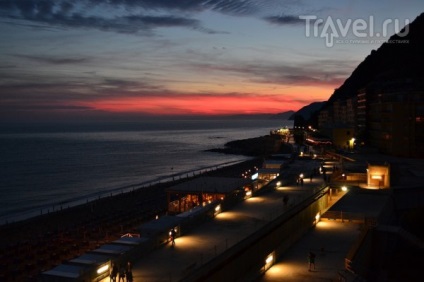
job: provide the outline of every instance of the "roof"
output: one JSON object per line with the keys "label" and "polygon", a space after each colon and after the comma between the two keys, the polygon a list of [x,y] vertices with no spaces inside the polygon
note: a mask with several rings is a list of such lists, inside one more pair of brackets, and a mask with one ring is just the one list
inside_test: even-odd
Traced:
{"label": "roof", "polygon": [[130,245],[135,246],[139,245],[149,240],[148,238],[142,237],[122,237],[112,242],[114,244]]}
{"label": "roof", "polygon": [[107,256],[106,256],[99,254],[91,254],[87,253],[75,258],[70,260],[69,262],[75,263],[86,264],[101,264],[106,262],[110,260],[111,259]]}
{"label": "roof", "polygon": [[177,185],[169,188],[167,191],[178,192],[188,192],[215,193],[226,194],[231,192],[247,184],[251,183],[251,179],[241,178],[219,177],[199,177],[186,182]]}
{"label": "roof", "polygon": [[107,245],[103,245],[96,249],[91,252],[96,253],[100,253],[110,255],[119,255],[124,253],[133,248],[124,245],[106,244]]}
{"label": "roof", "polygon": [[153,235],[158,233],[163,232],[175,227],[175,226],[179,225],[182,220],[181,218],[173,216],[165,216],[167,215],[160,217],[156,220],[152,220],[143,224],[139,227],[139,229],[142,235],[146,234],[147,235]]}
{"label": "roof", "polygon": [[350,191],[347,193],[339,200],[328,210],[333,211],[341,211],[344,213],[357,213],[364,214],[364,216],[377,218],[384,209],[390,197],[389,191],[381,190],[374,190],[355,188],[350,188]]}
{"label": "roof", "polygon": [[62,277],[71,278],[75,279],[80,277],[80,273],[82,273],[85,267],[81,266],[62,264],[61,264],[50,270],[43,273],[45,275],[50,275]]}

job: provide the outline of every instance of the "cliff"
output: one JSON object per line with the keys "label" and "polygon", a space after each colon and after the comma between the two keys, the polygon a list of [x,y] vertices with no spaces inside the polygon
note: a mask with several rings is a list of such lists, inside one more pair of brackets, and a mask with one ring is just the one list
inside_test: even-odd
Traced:
{"label": "cliff", "polygon": [[[379,80],[387,80],[405,78],[420,80],[424,77],[424,56],[422,52],[424,49],[424,13],[423,13],[407,26],[406,32],[404,27],[398,34],[391,36],[389,40],[381,45],[377,50],[372,50],[370,54],[357,67],[339,88],[337,88],[329,99],[327,105],[336,100],[343,100],[357,95],[358,90],[364,87],[370,83]],[[407,33],[403,36],[398,35]]]}

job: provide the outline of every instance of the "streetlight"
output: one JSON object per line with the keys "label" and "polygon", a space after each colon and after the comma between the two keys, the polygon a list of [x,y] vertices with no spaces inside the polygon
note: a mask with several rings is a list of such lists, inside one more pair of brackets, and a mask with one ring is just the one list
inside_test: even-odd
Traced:
{"label": "streetlight", "polygon": [[350,149],[352,149],[353,151],[354,147],[355,143],[354,143],[356,139],[355,138],[351,138],[349,141]]}

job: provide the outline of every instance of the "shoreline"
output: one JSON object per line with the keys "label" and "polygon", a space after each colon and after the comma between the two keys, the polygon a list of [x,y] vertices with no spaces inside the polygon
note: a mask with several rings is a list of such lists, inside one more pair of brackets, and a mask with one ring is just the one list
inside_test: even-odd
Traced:
{"label": "shoreline", "polygon": [[127,192],[113,195],[75,206],[0,226],[1,249],[0,263],[5,266],[5,270],[0,272],[0,279],[7,280],[11,272],[17,275],[25,275],[22,280],[35,280],[41,272],[49,269],[65,260],[71,259],[103,244],[118,239],[122,234],[130,233],[143,223],[166,213],[167,208],[166,197],[166,189],[180,183],[202,175],[228,177],[239,177],[241,173],[255,166],[260,167],[262,158],[257,157],[249,160],[239,162],[235,164],[218,168],[214,170],[196,174],[164,183],[159,183]]}

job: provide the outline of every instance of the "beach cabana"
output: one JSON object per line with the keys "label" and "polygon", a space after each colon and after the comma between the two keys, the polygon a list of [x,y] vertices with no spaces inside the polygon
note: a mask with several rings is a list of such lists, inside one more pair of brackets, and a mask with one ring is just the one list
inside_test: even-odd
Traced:
{"label": "beach cabana", "polygon": [[111,259],[109,255],[95,254],[87,253],[75,258],[68,261],[67,264],[73,265],[84,266],[91,270],[87,272],[91,278],[91,281],[97,281],[104,278],[108,277],[111,264]]}
{"label": "beach cabana", "polygon": [[259,169],[258,170],[258,179],[267,182],[272,180],[279,176],[280,170],[281,172],[280,168],[261,168]]}
{"label": "beach cabana", "polygon": [[197,206],[202,205],[202,206],[215,201],[223,201],[227,198],[241,193],[245,190],[251,190],[252,180],[245,178],[215,177],[208,177],[198,177],[193,179],[176,185],[167,189],[168,212],[171,214],[178,214],[192,209]]}
{"label": "beach cabana", "polygon": [[145,254],[152,249],[151,239],[146,237],[122,237],[110,243],[114,245],[119,245],[131,247],[131,251],[130,249],[126,254],[127,258],[131,261],[133,261],[138,259],[144,254]]}
{"label": "beach cabana", "polygon": [[177,237],[180,233],[180,224],[183,219],[173,216],[162,216],[157,219],[147,222],[143,224],[139,227],[139,231],[141,236],[149,238],[153,240],[155,246],[168,242],[169,237],[169,233],[171,229],[176,229],[177,233]]}
{"label": "beach cabana", "polygon": [[126,263],[131,255],[131,252],[133,248],[132,246],[119,245],[115,244],[105,244],[94,250],[88,252],[88,253],[93,254],[99,254],[104,255],[109,257],[111,261],[114,261],[119,264],[124,263]]}
{"label": "beach cabana", "polygon": [[41,281],[46,282],[56,282],[61,281],[65,282],[78,281],[91,281],[90,276],[90,266],[79,265],[61,264],[47,271],[46,271],[41,274]]}

